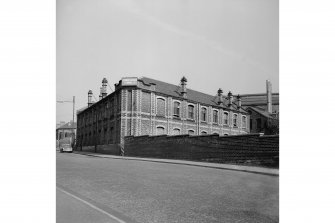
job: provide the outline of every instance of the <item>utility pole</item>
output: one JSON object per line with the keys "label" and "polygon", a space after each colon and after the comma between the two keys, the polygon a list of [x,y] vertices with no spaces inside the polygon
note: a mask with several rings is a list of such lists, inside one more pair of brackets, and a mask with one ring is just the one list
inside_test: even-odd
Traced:
{"label": "utility pole", "polygon": [[75,96],[73,96],[73,100],[71,101],[57,101],[57,103],[72,103],[73,105],[73,117],[72,121],[74,124],[75,120]]}
{"label": "utility pole", "polygon": [[75,96],[73,96],[73,124],[75,121]]}

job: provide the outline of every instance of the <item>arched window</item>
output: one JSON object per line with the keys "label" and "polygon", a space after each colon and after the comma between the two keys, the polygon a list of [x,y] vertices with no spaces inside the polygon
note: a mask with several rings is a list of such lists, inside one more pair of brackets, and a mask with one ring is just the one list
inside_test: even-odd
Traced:
{"label": "arched window", "polygon": [[173,115],[177,117],[180,117],[180,103],[176,101],[174,103],[174,111]]}
{"label": "arched window", "polygon": [[236,127],[237,127],[237,114],[234,114],[233,117],[233,126]]}
{"label": "arched window", "polygon": [[228,116],[229,116],[228,112],[224,112],[223,119],[223,123],[224,125],[228,125]]}
{"label": "arched window", "polygon": [[213,123],[218,123],[218,111],[217,110],[213,110]]}
{"label": "arched window", "polygon": [[180,129],[176,128],[174,128],[173,131],[173,135],[180,135]]}
{"label": "arched window", "polygon": [[201,131],[201,135],[207,135],[207,132],[205,131]]}
{"label": "arched window", "polygon": [[160,127],[157,127],[156,135],[164,135],[165,134],[165,130],[164,127],[158,126]]}
{"label": "arched window", "polygon": [[192,105],[188,105],[188,118],[190,119],[194,119],[194,106]]}
{"label": "arched window", "polygon": [[195,133],[195,131],[193,130],[188,130],[188,134],[190,135],[194,135]]}
{"label": "arched window", "polygon": [[242,116],[242,128],[246,128],[246,116]]}
{"label": "arched window", "polygon": [[157,116],[165,116],[165,100],[162,98],[157,98]]}
{"label": "arched window", "polygon": [[206,122],[207,118],[207,109],[203,107],[201,109],[201,121],[202,121]]}
{"label": "arched window", "polygon": [[224,136],[228,136],[227,132],[226,134],[225,132]]}

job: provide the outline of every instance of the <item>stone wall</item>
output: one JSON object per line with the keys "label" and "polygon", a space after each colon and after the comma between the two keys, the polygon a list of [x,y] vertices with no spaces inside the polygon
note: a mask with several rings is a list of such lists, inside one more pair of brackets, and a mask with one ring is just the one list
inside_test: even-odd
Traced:
{"label": "stone wall", "polygon": [[252,134],[229,136],[221,136],[214,134],[216,135],[191,136],[187,135],[169,136],[165,135],[155,136],[125,136],[124,152],[124,156],[147,157],[155,158],[174,159],[191,160],[209,162],[224,163],[248,165],[263,166],[278,168],[279,166],[279,136],[262,136],[259,134]]}

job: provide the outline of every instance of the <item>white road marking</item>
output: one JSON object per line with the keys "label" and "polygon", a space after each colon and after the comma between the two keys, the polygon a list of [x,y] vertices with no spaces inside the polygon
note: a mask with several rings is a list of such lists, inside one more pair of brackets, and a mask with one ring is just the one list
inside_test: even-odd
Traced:
{"label": "white road marking", "polygon": [[58,187],[56,188],[58,189],[64,193],[84,203],[94,209],[102,213],[119,222],[120,223],[126,223],[126,222],[107,212],[86,201],[66,191]]}

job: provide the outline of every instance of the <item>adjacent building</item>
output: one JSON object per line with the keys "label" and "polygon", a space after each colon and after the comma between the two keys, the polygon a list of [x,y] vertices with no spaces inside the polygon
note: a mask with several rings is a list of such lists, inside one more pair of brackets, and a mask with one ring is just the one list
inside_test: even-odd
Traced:
{"label": "adjacent building", "polygon": [[103,79],[98,102],[92,102],[93,91],[88,90],[88,103],[86,107],[77,112],[77,144],[80,148],[101,145],[105,145],[112,149],[116,147],[122,147],[124,136],[135,135],[133,136],[150,135],[178,135],[182,134],[197,135],[211,134],[228,135],[246,134],[250,132],[249,128],[250,118],[248,111],[242,107],[243,102],[240,96],[234,97],[230,91],[227,95],[223,95],[223,91],[219,88],[216,95],[210,95],[198,91],[192,90],[187,87],[187,80],[184,76],[177,85],[171,84],[145,77],[127,77],[121,79],[115,86],[115,91],[107,95],[107,79]]}
{"label": "adjacent building", "polygon": [[266,83],[266,93],[260,94],[250,94],[240,95],[244,109],[248,111],[250,115],[250,121],[249,123],[250,133],[261,133],[273,135],[274,134],[279,134],[279,93],[272,93],[272,87],[271,82],[267,80]]}

